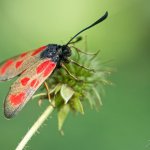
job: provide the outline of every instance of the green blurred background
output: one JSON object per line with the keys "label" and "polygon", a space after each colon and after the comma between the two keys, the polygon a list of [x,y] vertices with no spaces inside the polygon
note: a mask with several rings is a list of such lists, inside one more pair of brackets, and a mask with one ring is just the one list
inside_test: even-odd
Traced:
{"label": "green blurred background", "polygon": [[[79,115],[75,116],[70,114],[64,126],[65,135],[63,138],[57,130],[57,125],[56,112],[40,129],[40,134],[36,134],[29,143],[27,149],[38,150],[42,149],[47,150],[53,149],[60,150],[80,149],[85,150],[150,150],[150,92],[148,88],[150,88],[150,12],[150,0],[128,0],[124,1],[118,0],[78,0],[74,1],[70,0],[15,0],[11,1],[5,0],[0,0],[0,61],[28,50],[37,48],[48,43],[57,43],[62,44],[68,41],[74,34],[94,21],[104,14],[106,10],[110,13],[106,21],[83,34],[83,38],[86,34],[88,38],[88,46],[89,50],[94,51],[101,49],[100,57],[103,61],[113,59],[113,66],[118,70],[112,74],[110,79],[114,82],[115,86],[105,87],[106,93],[103,99],[103,106],[99,112],[94,111],[89,108],[85,110],[85,116]],[[46,106],[41,108],[37,107],[37,101],[31,101],[13,120],[6,120],[3,115],[3,101],[8,91],[12,81],[0,83],[0,150],[13,150],[26,132],[37,118],[42,112]],[[83,44],[81,41],[81,48]]]}

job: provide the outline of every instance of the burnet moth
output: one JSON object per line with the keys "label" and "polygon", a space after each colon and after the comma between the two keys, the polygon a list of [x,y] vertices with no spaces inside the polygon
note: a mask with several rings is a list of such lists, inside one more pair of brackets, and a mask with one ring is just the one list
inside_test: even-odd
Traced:
{"label": "burnet moth", "polygon": [[15,77],[16,76],[20,75],[16,81],[12,84],[9,92],[4,102],[4,114],[6,118],[11,118],[19,112],[31,98],[36,91],[41,85],[52,73],[57,68],[64,67],[64,63],[68,63],[70,62],[69,58],[71,55],[71,47],[68,45],[75,42],[72,42],[72,40],[84,31],[96,25],[106,19],[108,15],[107,11],[104,15],[95,22],[89,26],[85,28],[72,37],[65,45],[51,44],[46,45],[39,48],[38,49],[23,53],[15,57],[9,59],[0,64],[0,81],[5,81]]}

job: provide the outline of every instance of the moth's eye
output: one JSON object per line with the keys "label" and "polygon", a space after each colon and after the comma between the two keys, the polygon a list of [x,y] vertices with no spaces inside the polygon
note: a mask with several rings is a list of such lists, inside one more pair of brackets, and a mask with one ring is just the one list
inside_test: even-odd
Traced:
{"label": "moth's eye", "polygon": [[67,53],[67,49],[65,49],[64,48],[63,53]]}
{"label": "moth's eye", "polygon": [[64,50],[64,52],[67,57],[71,56],[71,50],[68,48]]}
{"label": "moth's eye", "polygon": [[65,54],[69,53],[68,52],[68,49],[64,49],[63,52]]}

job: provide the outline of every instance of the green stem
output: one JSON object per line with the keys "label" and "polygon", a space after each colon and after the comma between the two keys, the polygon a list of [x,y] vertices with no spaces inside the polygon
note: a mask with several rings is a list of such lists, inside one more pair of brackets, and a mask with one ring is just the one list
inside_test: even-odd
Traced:
{"label": "green stem", "polygon": [[54,109],[54,107],[55,103],[53,102],[52,102],[41,115],[29,130],[18,145],[16,149],[17,150],[23,150],[23,149],[26,145],[28,142],[37,131],[39,128],[50,115]]}
{"label": "green stem", "polygon": [[37,94],[32,97],[32,99],[34,99],[38,97],[45,96],[48,94],[46,93],[39,93],[41,94]]}

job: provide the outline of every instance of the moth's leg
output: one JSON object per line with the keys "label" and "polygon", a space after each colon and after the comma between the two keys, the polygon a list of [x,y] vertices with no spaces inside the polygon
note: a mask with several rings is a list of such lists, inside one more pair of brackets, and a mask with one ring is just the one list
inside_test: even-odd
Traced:
{"label": "moth's leg", "polygon": [[62,67],[67,73],[69,75],[75,80],[78,81],[83,81],[79,79],[72,74],[63,63],[61,65]]}
{"label": "moth's leg", "polygon": [[50,90],[48,85],[46,81],[45,80],[44,85],[47,91],[47,94],[49,102],[51,102],[50,94]]}
{"label": "moth's leg", "polygon": [[71,46],[69,46],[75,49],[77,51],[84,54],[89,55],[97,55],[100,51],[99,49],[97,52],[93,53],[89,53],[85,52],[78,48],[73,45]]}
{"label": "moth's leg", "polygon": [[82,65],[71,59],[69,59],[70,62],[84,69],[89,71],[94,72],[94,69],[92,69]]}

